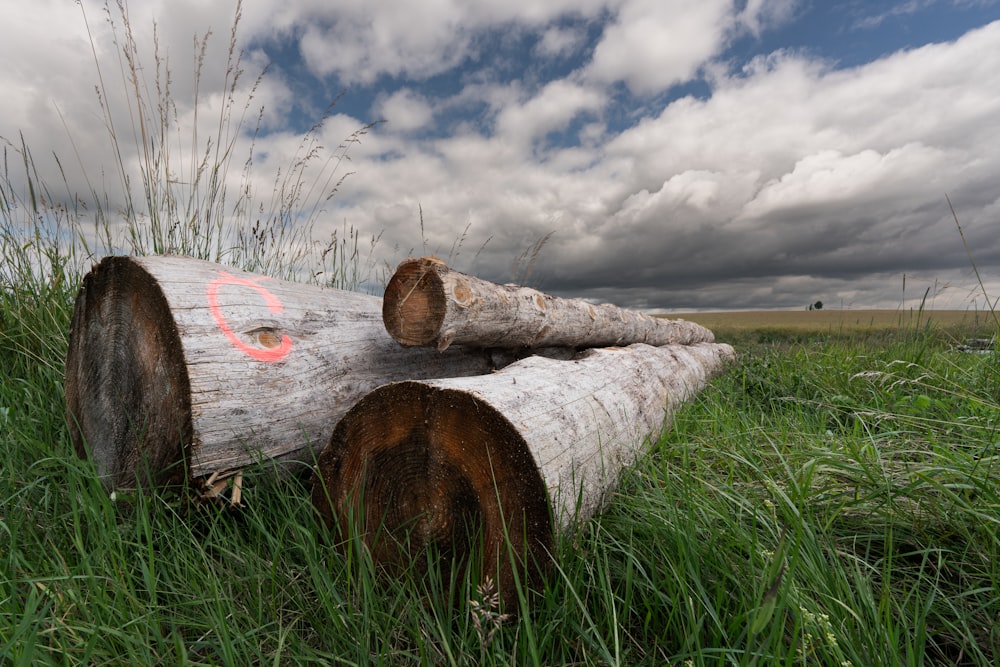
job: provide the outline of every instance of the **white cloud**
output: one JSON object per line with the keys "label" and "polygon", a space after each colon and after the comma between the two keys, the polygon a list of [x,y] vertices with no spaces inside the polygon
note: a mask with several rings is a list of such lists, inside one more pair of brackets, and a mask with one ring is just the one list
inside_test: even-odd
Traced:
{"label": "white cloud", "polygon": [[545,30],[534,49],[535,53],[540,57],[561,57],[574,53],[583,43],[586,38],[586,32],[580,28],[569,28],[553,26]]}
{"label": "white cloud", "polygon": [[446,11],[438,13],[427,10],[414,2],[395,7],[391,12],[378,13],[373,21],[366,13],[344,14],[333,17],[333,22],[312,24],[307,27],[300,41],[301,52],[308,66],[321,77],[335,72],[344,84],[370,84],[381,74],[421,79],[446,71],[454,67],[466,57],[470,42],[470,32],[457,21],[453,13]]}
{"label": "white cloud", "polygon": [[840,206],[857,207],[896,197],[905,197],[926,183],[927,175],[946,170],[952,156],[940,149],[931,148],[917,143],[911,143],[882,154],[869,148],[851,155],[845,155],[838,150],[824,150],[800,158],[791,171],[766,183],[754,199],[746,204],[744,215],[758,219],[788,209],[821,211]]}
{"label": "white cloud", "polygon": [[543,137],[547,133],[563,129],[582,112],[598,112],[604,104],[605,98],[603,94],[595,89],[575,84],[565,80],[557,80],[548,84],[535,96],[523,104],[506,106],[499,114],[497,120],[497,131],[501,136],[521,142],[527,142]]}
{"label": "white cloud", "polygon": [[737,22],[755,36],[760,36],[762,32],[768,28],[784,23],[791,19],[800,4],[799,0],[747,0],[745,7],[738,13]]}
{"label": "white cloud", "polygon": [[376,104],[378,115],[387,122],[389,132],[409,132],[426,127],[433,120],[433,111],[431,106],[424,97],[409,89],[399,89]]}
{"label": "white cloud", "polygon": [[[544,28],[549,21],[566,14],[592,17],[604,7],[606,0],[557,0],[546,2],[527,0],[476,2],[469,0],[437,0],[417,3],[388,0],[354,1],[347,2],[312,4],[300,10],[307,26],[300,40],[300,48],[309,66],[321,76],[335,74],[343,84],[371,83],[383,74],[422,79],[451,70],[468,58],[478,55],[477,35],[486,30],[506,29],[510,26],[534,29]],[[561,41],[557,35],[550,40]]]}
{"label": "white cloud", "polygon": [[746,75],[717,80],[710,100],[681,99],[666,107],[658,117],[648,118],[612,140],[607,147],[611,153],[631,156],[637,180],[647,188],[679,169],[707,169],[731,171],[759,170],[765,180],[789,173],[801,158],[829,149],[852,155],[868,149],[884,153],[912,143],[979,151],[1000,136],[1000,97],[992,87],[1000,67],[1000,51],[987,45],[1000,34],[1000,23],[968,35],[956,44],[935,45],[894,55],[869,65],[845,71],[831,71],[811,61],[787,54],[748,70]]}
{"label": "white cloud", "polygon": [[655,93],[692,78],[703,64],[720,51],[732,19],[732,0],[678,0],[671,2],[656,0],[627,0],[619,10],[616,20],[606,28],[586,74],[595,81],[606,83],[623,81],[636,93]]}

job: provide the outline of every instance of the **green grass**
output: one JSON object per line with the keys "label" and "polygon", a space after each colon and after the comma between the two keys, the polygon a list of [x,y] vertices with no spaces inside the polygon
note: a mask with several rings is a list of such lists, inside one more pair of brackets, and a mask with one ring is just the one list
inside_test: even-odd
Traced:
{"label": "green grass", "polygon": [[[0,664],[345,664],[952,665],[994,665],[1000,653],[1000,356],[956,352],[953,341],[997,332],[988,319],[941,330],[920,317],[893,328],[822,327],[814,329],[737,326],[716,330],[741,353],[739,363],[679,411],[672,427],[624,477],[603,513],[556,541],[555,569],[518,615],[502,620],[489,592],[455,581],[453,601],[442,600],[436,582],[407,571],[393,580],[380,576],[356,539],[345,554],[331,544],[300,481],[274,481],[265,466],[246,472],[244,510],[236,512],[166,493],[108,496],[96,480],[94,467],[73,455],[64,418],[63,373],[70,313],[83,272],[100,253],[178,250],[254,270],[358,288],[367,270],[353,229],[317,247],[309,235],[310,223],[341,182],[328,171],[309,177],[305,168],[321,153],[308,133],[299,160],[276,176],[274,203],[228,196],[220,175],[252,168],[232,151],[250,101],[230,100],[211,140],[189,139],[198,160],[170,154],[162,137],[176,137],[168,86],[134,85],[141,71],[168,81],[162,62],[140,65],[124,25],[122,79],[134,87],[135,145],[144,147],[137,176],[119,164],[121,193],[63,193],[66,184],[44,183],[25,142],[8,142],[0,172],[0,601]],[[232,50],[226,76],[239,73],[238,51]],[[339,148],[323,164],[335,167],[347,155]],[[168,176],[171,168],[185,174],[186,189]],[[108,125],[115,146],[124,132]]]}
{"label": "green grass", "polygon": [[307,489],[295,481],[274,482],[264,468],[250,473],[247,510],[236,513],[163,494],[110,499],[97,482],[93,467],[72,454],[62,411],[62,363],[74,286],[68,277],[61,289],[42,291],[29,280],[2,294],[0,360],[7,372],[0,383],[0,561],[0,662],[50,664],[296,664],[300,663],[824,665],[996,664],[1000,648],[1000,357],[956,352],[944,338],[923,330],[787,341],[740,341],[741,361],[678,413],[672,428],[626,476],[605,512],[557,542],[557,566],[527,612],[494,627],[495,610],[468,583],[459,582],[454,609],[433,594],[434,582],[407,573],[395,581],[379,577],[360,548],[344,556],[330,544],[312,509]]}

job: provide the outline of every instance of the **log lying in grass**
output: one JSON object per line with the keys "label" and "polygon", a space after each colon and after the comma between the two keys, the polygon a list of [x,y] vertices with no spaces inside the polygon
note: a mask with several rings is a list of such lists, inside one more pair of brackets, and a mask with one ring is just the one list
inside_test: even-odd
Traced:
{"label": "log lying in grass", "polygon": [[[481,573],[497,572],[501,593],[509,602],[515,594],[514,576],[537,576],[549,560],[555,532],[566,530],[599,509],[621,473],[643,450],[648,437],[659,434],[679,404],[701,389],[735,354],[729,345],[703,343],[657,347],[639,344],[623,348],[591,349],[569,361],[530,356],[488,376],[391,383],[368,394],[343,416],[319,458],[317,475],[313,481],[313,502],[329,528],[336,531],[353,524],[377,561],[393,570],[428,566],[421,558],[429,545],[441,555],[444,573],[453,562],[462,568],[472,553],[483,553],[487,561]],[[528,569],[521,571],[513,566],[505,549],[508,540],[514,556]]]}
{"label": "log lying in grass", "polygon": [[259,460],[310,461],[328,440],[332,424],[368,391],[393,380],[487,373],[495,367],[486,352],[468,350],[442,355],[432,350],[406,350],[387,336],[381,321],[381,298],[272,279],[185,257],[107,257],[85,277],[74,308],[66,366],[67,418],[76,452],[93,460],[104,484],[110,489],[145,483],[165,484],[225,477]]}
{"label": "log lying in grass", "polygon": [[408,259],[401,263],[386,288],[383,310],[385,327],[395,340],[406,346],[435,346],[442,351],[454,343],[484,347],[530,347],[561,346],[578,348],[616,346],[643,343],[656,346],[715,341],[711,330],[692,322],[657,318],[608,304],[595,305],[581,300],[557,298],[526,287],[499,285],[452,270],[437,258]]}

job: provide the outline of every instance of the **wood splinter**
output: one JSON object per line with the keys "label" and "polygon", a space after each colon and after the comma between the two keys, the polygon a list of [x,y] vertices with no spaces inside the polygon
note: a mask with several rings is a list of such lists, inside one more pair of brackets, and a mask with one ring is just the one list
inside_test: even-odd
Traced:
{"label": "wood splinter", "polygon": [[226,490],[230,488],[230,480],[231,482],[231,488],[228,500],[230,506],[234,508],[242,508],[242,491],[243,475],[242,471],[238,472],[231,478],[228,477],[220,479],[220,473],[217,471],[211,474],[207,479],[203,481],[203,489],[198,497],[203,500],[211,500],[224,499]]}

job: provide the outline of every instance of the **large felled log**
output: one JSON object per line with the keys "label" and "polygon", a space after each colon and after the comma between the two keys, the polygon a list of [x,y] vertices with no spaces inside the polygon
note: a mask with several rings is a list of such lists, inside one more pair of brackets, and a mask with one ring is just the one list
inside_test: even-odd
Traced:
{"label": "large felled log", "polygon": [[453,343],[485,347],[533,347],[556,346],[584,348],[644,343],[656,346],[714,341],[714,335],[709,329],[688,321],[663,319],[606,304],[594,305],[582,300],[557,298],[529,288],[510,285],[499,285],[452,270],[435,257],[405,259],[398,267],[386,288],[383,309],[384,325],[394,339],[404,346],[435,346],[442,351]]}
{"label": "large felled log", "polygon": [[[532,356],[487,376],[392,383],[368,394],[343,416],[320,455],[312,499],[329,528],[335,531],[354,524],[376,560],[390,568],[427,567],[421,559],[428,545],[441,554],[444,572],[454,560],[461,567],[473,553],[486,554],[485,574],[498,571],[501,593],[510,600],[516,573],[533,577],[548,563],[555,533],[592,514],[602,505],[622,470],[640,454],[648,437],[659,433],[678,405],[703,387],[735,354],[728,344],[704,344],[655,347],[639,344],[623,348],[591,349],[569,362]],[[518,573],[504,551],[507,543],[526,570]]]}
{"label": "large felled log", "polygon": [[381,321],[381,298],[272,279],[185,257],[107,257],[86,276],[75,304],[66,363],[66,407],[72,441],[78,454],[92,458],[107,488],[132,487],[145,481],[163,484],[226,476],[259,460],[310,461],[329,438],[331,426],[362,395],[384,383],[405,378],[455,376],[489,372],[494,367],[487,353],[466,350],[442,355],[432,350],[404,350],[387,335]]}

